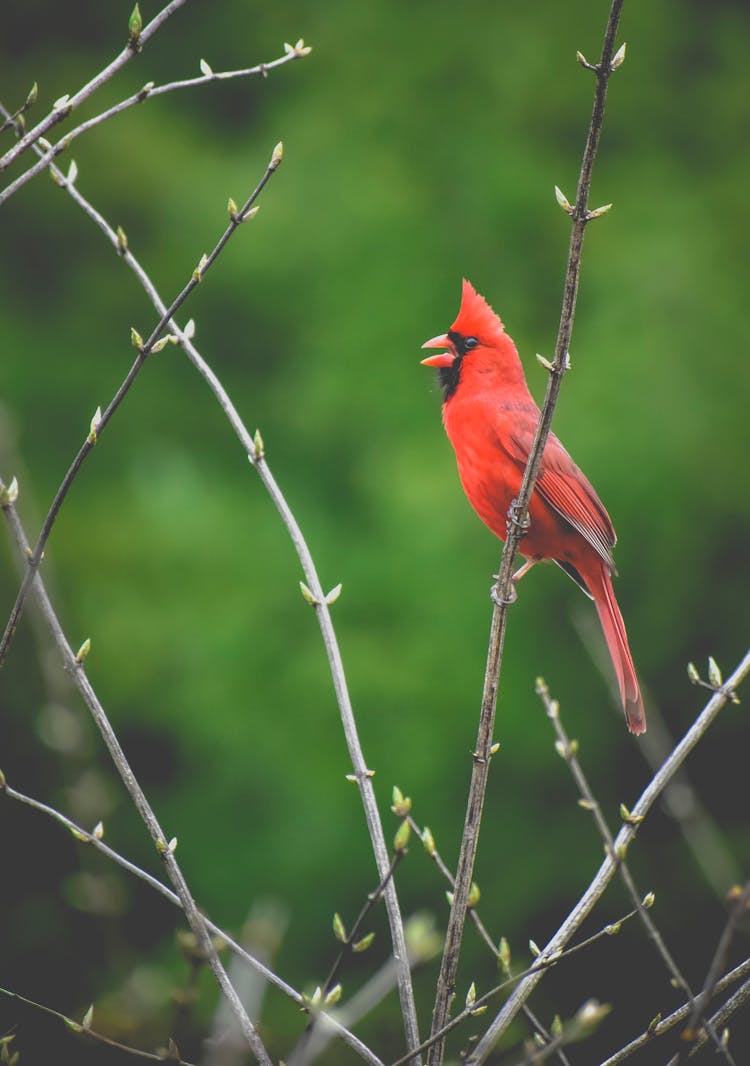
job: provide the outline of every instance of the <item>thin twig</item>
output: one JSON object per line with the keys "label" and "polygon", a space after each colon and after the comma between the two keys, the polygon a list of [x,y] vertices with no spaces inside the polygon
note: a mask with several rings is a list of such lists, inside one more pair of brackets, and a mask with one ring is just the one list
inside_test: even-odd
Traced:
{"label": "thin twig", "polygon": [[[455,880],[450,870],[437,849],[431,832],[421,829],[410,813],[408,819],[412,829],[422,841],[429,857],[453,890],[455,886]],[[468,906],[468,914],[483,941],[494,957],[503,967],[507,977],[513,976],[509,967],[505,968],[500,951],[479,914],[476,905]],[[523,1012],[535,1032],[548,1044],[552,1041],[552,1036],[528,1005],[524,1004]],[[560,1062],[565,1066],[571,1066],[562,1048],[556,1048],[556,1053]]]}
{"label": "thin twig", "polygon": [[[550,954],[545,957],[539,956],[530,967],[519,973],[511,976],[482,995],[477,997],[460,1012],[452,1018],[448,1020],[442,1030],[432,1035],[414,1050],[419,1052],[429,1049],[445,1039],[448,1034],[469,1018],[481,1014],[489,1002],[500,993],[533,976],[541,974],[604,938],[618,933],[622,925],[635,917],[637,912],[632,910],[613,923],[609,923],[596,932],[578,943],[555,954]],[[408,1054],[392,1062],[389,1066],[404,1066],[409,1060]],[[469,1062],[474,1060],[470,1056],[463,1061]]]}
{"label": "thin twig", "polygon": [[[748,651],[721,690],[716,691],[680,742],[648,784],[631,810],[631,821],[621,828],[614,840],[612,852],[608,854],[588,887],[566,919],[542,951],[540,958],[544,960],[563,949],[603,894],[619,866],[618,856],[624,856],[645,816],[693,749],[703,737],[730,698],[729,693],[735,691],[750,672],[750,651]],[[495,1043],[508,1027],[543,975],[539,972],[530,975],[522,981],[504,1005],[467,1061],[466,1066],[475,1066],[484,1061]]]}
{"label": "thin twig", "polygon": [[[385,879],[390,861],[371,778],[373,772],[368,769],[360,742],[339,647],[329,608],[310,550],[292,512],[262,455],[257,454],[256,444],[219,379],[173,318],[166,323],[190,361],[209,386],[277,508],[296,550],[308,588],[311,592],[328,659],[345,736],[364,810],[379,877]],[[407,1047],[416,1047],[420,1039],[402,915],[394,882],[390,881],[386,887],[384,898],[389,924]],[[149,276],[128,248],[123,250],[117,234],[102,216],[56,166],[51,165],[59,183],[104,234],[129,268],[133,271],[157,311],[164,316],[165,306]]]}
{"label": "thin twig", "polygon": [[[663,1019],[658,1014],[646,1029],[640,1035],[602,1062],[601,1066],[618,1066],[633,1054],[655,1039],[665,1034],[688,1017],[691,1010],[691,1003],[686,1003]],[[750,981],[746,980],[742,987],[710,1018],[714,1026],[723,1025],[731,1013],[743,1005],[750,994]],[[747,978],[750,973],[750,959],[746,959],[716,983],[716,993],[723,992],[729,985],[743,978]]]}
{"label": "thin twig", "polygon": [[[557,739],[555,748],[567,764],[580,793],[585,809],[591,812],[597,829],[604,842],[606,852],[618,860],[618,869],[626,890],[636,908],[650,940],[667,968],[675,985],[685,991],[691,1004],[696,1005],[694,993],[656,926],[637,888],[624,856],[618,856],[614,849],[614,840],[600,805],[596,799],[581,766],[577,756],[578,744],[570,739],[561,720],[559,702],[551,698],[547,685],[542,678],[537,678],[536,691],[554,728]],[[718,1051],[729,1061],[728,1053],[722,1048],[720,1039],[707,1020],[707,1029]],[[622,816],[627,823],[632,816],[625,809]],[[723,958],[716,975],[723,965]]]}
{"label": "thin twig", "polygon": [[[382,897],[387,885],[392,879],[398,866],[405,855],[405,850],[397,850],[394,854],[387,874],[373,892],[369,893],[350,931],[346,933],[338,913],[334,921],[335,934],[340,943],[340,948],[325,980],[316,990],[314,999],[315,1005],[321,1003],[325,1006],[332,1002],[334,1005],[340,998],[342,989],[340,985],[336,988],[337,978],[345,959],[350,957],[358,940],[359,932],[367,916]],[[295,1058],[307,1062],[307,1049],[317,1025],[316,1013],[311,1012],[311,1017],[295,1049]]]}
{"label": "thin twig", "polygon": [[[61,507],[85,459],[92,450],[112,417],[127,395],[139,373],[154,350],[159,350],[157,343],[165,326],[201,281],[229,240],[243,222],[266,184],[281,162],[282,156],[281,145],[277,145],[260,181],[239,211],[231,213],[229,223],[210,254],[201,258],[190,279],[168,307],[164,310],[145,342],[134,332],[133,341],[138,350],[136,358],[106,409],[92,421],[91,430],[81,446],[58,489],[45,519],[36,544],[28,555],[26,572],[0,642],[0,668],[4,664],[11,643],[20,620],[32,580],[42,561],[49,537]],[[73,183],[68,179],[64,179],[68,187]]]}
{"label": "thin twig", "polygon": [[[518,497],[511,510],[496,590],[478,733],[473,759],[473,767],[461,848],[456,874],[456,884],[436,993],[431,1032],[437,1033],[445,1023],[455,991],[455,983],[468,899],[473,872],[492,747],[495,714],[509,603],[512,599],[512,577],[514,558],[521,539],[528,526],[528,504],[535,485],[563,377],[567,368],[569,347],[577,298],[584,230],[591,217],[588,201],[592,170],[600,139],[608,82],[613,69],[614,44],[623,0],[613,0],[605,30],[601,59],[595,69],[596,85],[593,110],[579,178],[575,206],[570,208],[572,224],[560,322],[543,406]],[[440,1066],[444,1051],[442,1042],[437,1042],[430,1050],[427,1066]]]}
{"label": "thin twig", "polygon": [[[331,1032],[330,1022],[332,1018],[349,1029],[374,1009],[397,985],[397,973],[394,959],[389,957],[355,994],[328,1012],[316,1015],[315,1027],[309,1040],[300,1041],[285,1060],[290,1066],[309,1066],[326,1048],[335,1034]],[[407,919],[405,925],[409,962],[413,970],[434,958],[441,951],[442,939],[429,917],[418,914]]]}
{"label": "thin twig", "polygon": [[163,1063],[167,1058],[178,1066],[194,1066],[188,1061],[183,1059],[179,1054],[176,1044],[172,1040],[168,1049],[160,1050],[154,1053],[130,1046],[110,1038],[96,1031],[91,1027],[91,1023],[80,1023],[69,1017],[45,1005],[10,990],[0,987],[0,994],[23,1004],[49,1016],[55,1017],[61,1021],[73,1032],[95,1043],[107,1046],[135,1057]]}
{"label": "thin twig", "polygon": [[[684,771],[666,789],[663,798],[663,805],[668,814],[675,820],[707,882],[718,898],[723,899],[727,886],[740,881],[739,867],[722,837],[719,827],[687,775]],[[611,696],[613,708],[620,718],[622,713],[617,683],[604,645],[595,636],[594,616],[584,610],[576,610],[573,615],[573,622],[584,647],[606,684]],[[648,700],[649,712],[649,729],[639,739],[637,748],[654,775],[676,743],[652,694]]]}
{"label": "thin twig", "polygon": [[717,945],[700,994],[691,1005],[692,1009],[687,1025],[682,1034],[682,1044],[678,1053],[669,1066],[680,1066],[697,1045],[703,1028],[712,1036],[711,1029],[705,1021],[700,1024],[715,992],[717,983],[726,963],[730,948],[739,924],[747,915],[750,910],[750,880],[741,891],[738,888],[731,902],[730,913]]}
{"label": "thin twig", "polygon": [[196,87],[212,82],[256,75],[266,76],[267,72],[309,54],[311,49],[301,41],[282,56],[274,60],[241,70],[208,73],[194,78],[171,82],[158,86],[148,82],[142,89],[77,126],[53,145],[43,139],[39,141],[44,151],[37,161],[0,192],[0,206],[30,180],[47,167],[80,136],[111,118],[146,100],[175,90]]}
{"label": "thin twig", "polygon": [[[64,662],[92,715],[118,772],[133,802],[147,827],[178,896],[187,920],[241,1028],[246,1041],[261,1066],[271,1066],[271,1061],[263,1044],[228,977],[212,941],[205,921],[193,899],[174,853],[176,840],[169,841],[134,774],[104,710],[84,670],[82,660],[72,650],[59,623],[39,576],[35,572],[32,584],[37,593],[42,611],[52,631]],[[12,503],[6,502],[0,506],[7,518],[14,538],[22,555],[28,555],[30,548],[18,516]]]}
{"label": "thin twig", "polygon": [[[0,769],[0,791],[9,798],[39,812],[52,819],[68,830],[79,842],[91,846],[123,869],[144,882],[177,907],[181,906],[179,896],[160,880],[132,862],[104,842],[99,835],[88,831],[57,809],[15,789],[8,784]],[[204,917],[205,924],[212,935],[225,942],[232,953],[248,965],[265,981],[277,988],[300,1008],[304,1010],[306,1005],[303,995],[286,982],[252,954],[226,931],[208,918]],[[369,1066],[383,1066],[382,1062],[352,1033],[347,1030],[341,1022],[322,1012],[326,1023],[336,1036],[348,1043]]]}
{"label": "thin twig", "polygon": [[37,83],[34,83],[23,104],[13,113],[7,117],[0,127],[0,135],[10,128],[16,131],[19,129],[19,119],[23,124],[26,120],[21,118],[30,108],[36,102],[38,94],[38,88]]}
{"label": "thin twig", "polygon": [[345,959],[352,953],[353,945],[358,941],[359,933],[366,918],[383,895],[387,885],[393,877],[398,866],[405,855],[405,851],[396,851],[393,856],[390,866],[385,878],[367,898],[341,946],[337,956],[328,974],[322,987],[324,995],[332,989]]}
{"label": "thin twig", "polygon": [[53,108],[51,112],[34,127],[21,137],[19,141],[0,158],[0,173],[8,168],[20,155],[31,147],[55,125],[59,123],[104,84],[132,58],[175,11],[184,6],[187,0],[172,0],[135,36],[131,36],[123,50],[101,71],[85,85],[61,105]]}

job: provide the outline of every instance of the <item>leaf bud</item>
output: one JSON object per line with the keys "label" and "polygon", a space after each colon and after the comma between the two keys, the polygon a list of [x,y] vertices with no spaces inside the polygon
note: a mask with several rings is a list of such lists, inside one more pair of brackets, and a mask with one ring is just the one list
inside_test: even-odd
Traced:
{"label": "leaf bud", "polygon": [[410,797],[405,797],[397,786],[394,786],[392,796],[392,804],[391,809],[393,813],[400,817],[405,818],[411,811],[412,802]]}
{"label": "leaf bud", "polygon": [[143,23],[142,18],[138,3],[136,3],[130,15],[128,22],[128,27],[130,42],[136,44],[141,34]]}
{"label": "leaf bud", "polygon": [[720,688],[723,683],[722,675],[717,663],[713,656],[709,656],[708,661],[708,676],[710,684],[715,688]]}
{"label": "leaf bud", "polygon": [[433,859],[437,852],[435,841],[432,833],[429,827],[425,826],[422,832],[421,837],[424,848],[427,854]]}
{"label": "leaf bud", "polygon": [[265,451],[264,442],[260,431],[257,427],[256,429],[253,440],[254,449],[255,453],[254,457],[256,460],[264,457]]}
{"label": "leaf bud", "polygon": [[623,43],[614,56],[610,64],[610,70],[613,71],[619,68],[623,63],[626,57],[626,43]]}
{"label": "leaf bud", "polygon": [[405,852],[408,846],[411,832],[410,822],[404,817],[395,834],[393,844],[393,848],[396,853],[401,854]]}
{"label": "leaf bud", "polygon": [[342,986],[339,982],[327,993],[322,1004],[326,1007],[334,1006],[340,999],[343,991]]}
{"label": "leaf bud", "polygon": [[91,642],[90,638],[85,638],[87,639],[83,642],[75,656],[75,660],[77,664],[81,664],[85,660],[89,653],[91,646]]}
{"label": "leaf bud", "polygon": [[559,187],[556,184],[554,187],[556,200],[561,208],[571,216],[573,212],[573,208],[565,195]]}
{"label": "leaf bud", "polygon": [[355,953],[361,953],[367,950],[371,945],[375,937],[375,933],[371,932],[361,939],[352,945],[352,951]]}
{"label": "leaf bud", "polygon": [[342,943],[346,943],[347,937],[345,926],[339,914],[335,913],[333,917],[333,929],[336,939]]}
{"label": "leaf bud", "polygon": [[300,590],[305,601],[311,606],[317,606],[320,602],[318,600],[306,584],[302,580],[299,583]]}

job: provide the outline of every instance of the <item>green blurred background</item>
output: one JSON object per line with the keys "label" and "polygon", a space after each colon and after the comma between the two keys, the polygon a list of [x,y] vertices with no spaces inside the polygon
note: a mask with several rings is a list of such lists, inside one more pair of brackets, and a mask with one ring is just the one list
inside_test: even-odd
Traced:
{"label": "green blurred background", "polygon": [[[171,299],[225,226],[227,196],[243,201],[281,139],[286,155],[254,222],[238,233],[183,313],[197,321],[196,340],[251,429],[261,426],[269,462],[308,538],[325,586],[345,585],[334,614],[363,743],[390,838],[398,823],[387,809],[394,783],[413,797],[415,819],[430,826],[449,865],[456,863],[492,608],[487,594],[501,549],[465,503],[440,423],[440,390],[419,362],[421,341],[450,326],[466,275],[499,311],[520,349],[536,396],[545,384],[533,354],[554,349],[569,228],[552,195],[555,182],[572,198],[592,103],[592,78],[575,64],[576,49],[598,57],[606,3],[287,2],[270,4],[190,2],[78,115],[91,116],[144,84],[197,75],[200,56],[219,71],[271,60],[302,35],[314,53],[261,79],[244,79],[166,95],[118,117],[75,143],[79,188],[128,239],[165,299]],[[296,988],[314,988],[333,960],[332,912],[351,922],[376,877],[315,618],[299,596],[300,567],[279,519],[211,395],[182,355],[171,346],[149,363],[74,485],[50,541],[45,574],[72,645],[91,637],[90,676],[207,912],[234,931],[269,901],[287,915],[275,966]],[[628,40],[627,62],[613,80],[591,201],[615,207],[588,231],[571,360],[554,426],[606,502],[619,534],[617,591],[651,715],[679,737],[704,703],[684,669],[713,653],[728,672],[746,648],[749,559],[747,298],[750,154],[749,11],[743,3],[626,3],[619,40]],[[608,817],[636,798],[651,774],[614,703],[592,606],[558,570],[540,567],[526,581],[510,619],[496,736],[502,745],[491,774],[477,873],[485,919],[495,937],[508,936],[521,966],[529,936],[543,944],[584,889],[601,859],[601,842],[583,810],[533,688],[537,674],[546,677]],[[108,401],[131,362],[130,326],[147,335],[156,319],[138,284],[78,208],[42,174],[5,205],[0,246],[0,476],[21,480],[20,514],[33,535],[96,409]],[[216,998],[204,974],[196,1006],[180,1014],[173,993],[189,987],[189,966],[173,943],[178,917],[149,892],[33,813],[2,802],[2,984],[78,1018],[95,1001],[96,1027],[146,1047],[175,1035],[185,1057],[196,1056]],[[158,874],[152,847],[77,699],[68,692],[43,629],[26,618],[2,675],[0,763],[10,783],[92,826],[102,818],[111,844]],[[656,809],[631,855],[639,887],[657,891],[655,917],[692,984],[700,987],[726,913],[718,893],[748,868],[747,728],[742,707],[728,709],[688,765],[711,822],[713,887],[672,819]],[[124,44],[129,4],[27,2],[3,13],[0,100],[15,108],[38,80],[37,116],[93,76]],[[641,931],[633,925],[549,978],[533,1002],[545,1023],[596,995],[615,1007],[597,1038],[570,1053],[575,1064],[596,1063],[681,1000]],[[55,1022],[0,999],[0,1031],[15,1026],[23,1063],[66,1053],[81,1062],[131,1061],[80,1045]],[[397,878],[404,909],[446,921],[445,885],[415,844]],[[263,1032],[276,1058],[287,1054],[305,1019],[276,993],[268,994]],[[387,1059],[401,1052],[395,996],[360,1030]],[[492,986],[493,958],[469,931],[458,986]],[[342,977],[349,993],[387,956],[387,931],[378,913],[376,946]],[[0,545],[0,616],[8,613],[17,587],[13,550],[4,536]],[[592,931],[630,908],[615,884],[587,928]],[[436,960],[416,979],[423,1029],[428,1030]],[[735,1048],[750,1048],[748,1019],[733,1022]],[[324,1061],[354,1061],[341,1047]]]}

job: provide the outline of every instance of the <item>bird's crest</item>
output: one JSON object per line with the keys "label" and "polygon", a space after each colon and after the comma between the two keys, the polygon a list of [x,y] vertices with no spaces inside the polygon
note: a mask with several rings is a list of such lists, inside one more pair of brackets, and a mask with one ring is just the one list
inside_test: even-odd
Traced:
{"label": "bird's crest", "polygon": [[474,288],[468,280],[463,279],[461,306],[457,317],[451,328],[451,332],[455,332],[465,337],[470,336],[475,336],[482,340],[490,340],[499,333],[504,331],[503,323],[485,299]]}

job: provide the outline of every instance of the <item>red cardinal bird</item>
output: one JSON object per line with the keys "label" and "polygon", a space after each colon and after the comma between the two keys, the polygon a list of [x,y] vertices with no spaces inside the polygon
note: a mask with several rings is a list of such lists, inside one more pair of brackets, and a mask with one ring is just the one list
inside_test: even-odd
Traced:
{"label": "red cardinal bird", "polygon": [[[501,320],[468,281],[464,280],[460,313],[447,333],[427,341],[422,347],[448,349],[421,362],[437,368],[444,393],[443,423],[456,454],[459,477],[471,505],[494,534],[505,541],[508,510],[518,495],[540,413],[528,389],[515,344],[505,331]],[[529,506],[530,525],[521,542],[520,552],[527,561],[516,574],[516,580],[539,560],[552,559],[594,600],[617,677],[628,729],[639,735],[647,730],[644,708],[622,618],[610,579],[615,570],[612,550],[617,540],[613,525],[597,493],[554,434],[550,433],[544,450],[539,475]]]}

